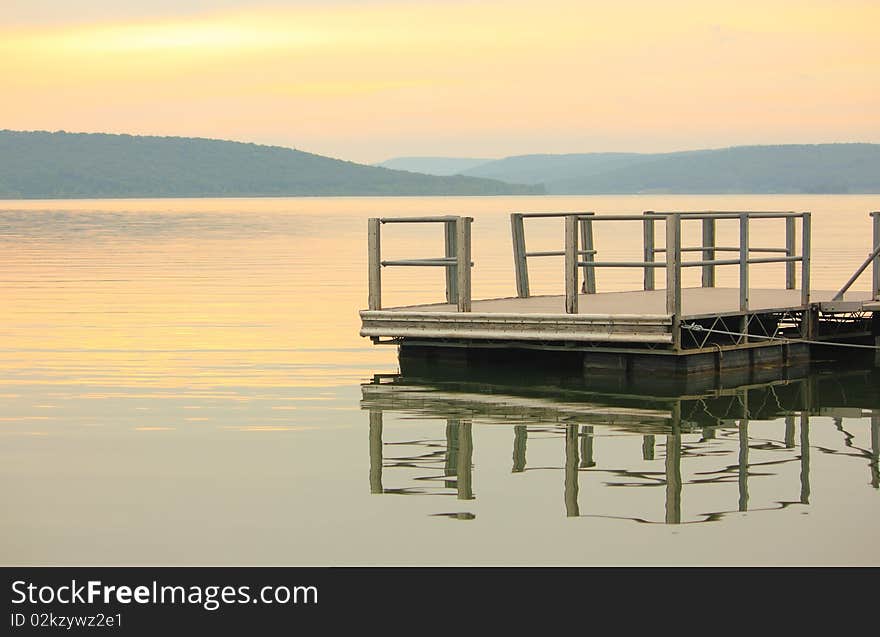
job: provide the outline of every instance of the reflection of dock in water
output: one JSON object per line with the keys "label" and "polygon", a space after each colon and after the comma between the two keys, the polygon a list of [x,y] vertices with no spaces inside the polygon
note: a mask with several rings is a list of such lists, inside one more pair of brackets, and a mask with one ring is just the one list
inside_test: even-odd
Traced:
{"label": "reflection of dock in water", "polygon": [[[880,451],[880,387],[876,370],[838,374],[814,375],[798,379],[716,390],[707,394],[667,397],[600,392],[583,385],[558,388],[551,393],[526,383],[495,384],[484,382],[407,378],[395,375],[377,375],[372,383],[363,385],[362,408],[370,413],[370,486],[373,493],[454,496],[461,501],[476,500],[474,481],[474,425],[510,425],[512,441],[510,472],[562,470],[562,498],[566,516],[621,517],[643,522],[675,524],[716,520],[730,513],[761,509],[782,509],[795,504],[810,504],[811,417],[831,418],[838,435],[839,447],[812,444],[812,451],[866,460],[871,487],[880,489],[878,462]],[[583,503],[580,492],[584,475],[601,476],[602,487],[662,488],[665,513],[662,517],[629,511],[624,515],[607,514]],[[445,439],[386,440],[383,424],[385,415],[445,421]],[[729,507],[682,516],[683,491],[735,484],[737,497]],[[750,505],[750,482],[759,480],[765,489],[774,478],[785,477],[784,467],[795,463],[799,484],[772,484],[773,492],[799,493],[796,499],[775,498],[768,504]],[[529,443],[536,438],[559,440],[563,462],[560,467],[529,466]],[[596,446],[597,438],[639,438],[632,460],[604,460]],[[870,440],[860,444],[844,424],[847,419],[870,419]],[[418,472],[412,487],[390,487],[385,483],[405,466]],[[765,424],[778,421],[779,436],[767,437]],[[473,513],[441,513],[445,516],[472,519]],[[398,454],[397,449],[416,450],[412,453]]]}

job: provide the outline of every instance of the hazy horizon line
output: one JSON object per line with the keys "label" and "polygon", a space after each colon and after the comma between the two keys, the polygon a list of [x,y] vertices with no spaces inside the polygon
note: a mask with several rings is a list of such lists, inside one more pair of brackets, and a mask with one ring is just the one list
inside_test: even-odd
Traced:
{"label": "hazy horizon line", "polygon": [[307,150],[300,147],[281,144],[230,138],[210,137],[195,135],[166,135],[154,133],[133,133],[98,131],[74,131],[63,129],[50,130],[46,129],[33,129],[29,130],[2,128],[0,133],[30,133],[84,135],[97,135],[167,139],[189,139],[232,143],[290,150],[363,165],[375,165],[398,159],[469,159],[493,161],[516,157],[539,156],[563,156],[593,154],[625,154],[658,155],[706,151],[713,151],[736,148],[764,147],[806,146],[851,145],[880,145],[880,142],[862,141],[826,141],[816,142],[750,143],[692,148],[678,148],[671,150],[653,151],[631,150],[593,150],[562,152],[528,152],[491,156],[472,154],[414,154],[392,155],[376,161],[357,161],[338,156]]}

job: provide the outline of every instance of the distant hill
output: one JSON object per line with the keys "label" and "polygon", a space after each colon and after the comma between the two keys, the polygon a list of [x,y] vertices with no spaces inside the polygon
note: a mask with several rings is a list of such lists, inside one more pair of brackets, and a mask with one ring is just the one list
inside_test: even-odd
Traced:
{"label": "distant hill", "polygon": [[880,193],[880,144],[820,144],[809,145],[748,146],[658,154],[600,153],[565,155],[528,155],[496,160],[467,170],[462,174],[527,184],[544,184],[549,194],[705,193]]}
{"label": "distant hill", "polygon": [[541,194],[544,187],[516,185],[471,176],[432,176],[352,163],[287,148],[209,139],[54,132],[22,132],[3,130],[0,134],[0,198],[169,197],[224,196],[395,195],[486,195]]}
{"label": "distant hill", "polygon": [[819,144],[806,145],[750,146],[656,154],[625,153],[549,154],[516,156],[486,162],[462,171],[467,176],[489,178],[512,183],[544,185],[549,194],[708,193],[880,193],[880,144]]}
{"label": "distant hill", "polygon": [[495,175],[494,179],[505,181],[521,179],[520,183],[534,184],[555,182],[570,179],[575,179],[634,164],[654,156],[634,153],[590,153],[588,154],[543,154],[515,156],[489,162],[467,170],[463,174],[474,176]]}
{"label": "distant hill", "polygon": [[442,176],[448,176],[462,173],[494,160],[482,158],[424,157],[397,157],[375,165],[386,168]]}

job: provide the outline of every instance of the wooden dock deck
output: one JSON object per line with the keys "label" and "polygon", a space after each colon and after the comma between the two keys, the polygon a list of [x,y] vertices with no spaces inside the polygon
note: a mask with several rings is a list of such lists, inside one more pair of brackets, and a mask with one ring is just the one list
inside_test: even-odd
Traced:
{"label": "wooden dock deck", "polygon": [[[399,338],[486,339],[564,341],[672,343],[672,317],[665,313],[666,295],[664,290],[579,294],[578,314],[565,314],[565,297],[561,295],[498,298],[472,301],[472,312],[460,313],[453,304],[445,303],[388,308],[384,310],[362,312],[362,336]],[[735,288],[684,288],[682,292],[681,320],[686,321],[729,316],[740,316],[739,290]],[[750,311],[755,314],[797,312],[802,310],[799,291],[780,289],[749,289]],[[836,291],[813,291],[811,302],[819,307],[833,307],[836,311],[857,312],[880,310],[880,302],[873,301],[867,292],[847,292],[843,300],[833,301]]]}
{"label": "wooden dock deck", "polygon": [[[674,371],[696,374],[721,365],[693,355],[749,350],[738,364],[728,353],[727,364],[756,365],[754,348],[776,348],[780,355],[756,356],[763,363],[804,357],[809,345],[859,340],[880,344],[880,213],[872,213],[875,249],[839,291],[810,289],[810,212],[649,212],[642,215],[597,215],[593,213],[512,214],[512,228],[517,297],[471,299],[471,221],[469,217],[430,217],[371,219],[369,227],[370,263],[370,308],[361,311],[361,336],[406,347],[489,349],[493,348],[562,349],[646,356],[692,357],[687,365],[674,364]],[[381,304],[381,268],[392,266],[436,266],[446,268],[446,302],[385,308]],[[442,223],[447,253],[442,257],[387,261],[381,260],[380,226],[389,223]],[[632,261],[603,262],[596,258],[600,251],[593,242],[592,225],[605,220],[632,220],[642,225],[642,258]],[[528,257],[565,257],[565,294],[533,297],[529,292]],[[564,219],[563,251],[527,252],[523,219]],[[597,292],[595,270],[612,266],[643,269],[645,282],[640,290]],[[767,219],[785,219],[785,236],[778,246],[767,245],[768,233],[762,234],[762,247],[754,247],[749,240],[750,224]],[[785,279],[778,288],[749,286],[750,267],[769,263],[785,263]],[[740,240],[736,247],[715,244],[715,223],[720,221],[739,222]],[[715,268],[730,265],[739,269],[739,287],[715,287]],[[681,245],[681,225],[692,222],[702,223],[702,243],[692,247]],[[681,269],[695,266],[702,270],[702,286],[682,288]],[[851,284],[873,264],[872,292],[849,291]],[[631,362],[594,356],[585,368],[604,360],[613,369],[629,368]],[[654,237],[656,226],[665,226],[666,243],[658,248]],[[655,270],[666,273],[665,288],[655,289]],[[724,252],[735,252],[734,258],[724,258]],[[800,246],[795,239],[800,224]]]}

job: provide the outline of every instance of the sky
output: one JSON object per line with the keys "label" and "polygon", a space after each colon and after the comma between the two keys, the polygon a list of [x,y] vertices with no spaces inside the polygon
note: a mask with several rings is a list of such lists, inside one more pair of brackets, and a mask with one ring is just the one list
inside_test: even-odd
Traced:
{"label": "sky", "polygon": [[591,0],[297,0],[266,2],[251,0],[0,0],[0,128],[210,137],[279,145],[360,162],[374,162],[397,156],[501,157],[516,154],[621,151],[655,152],[749,144],[845,142],[880,142],[880,2],[856,0],[821,1]]}

